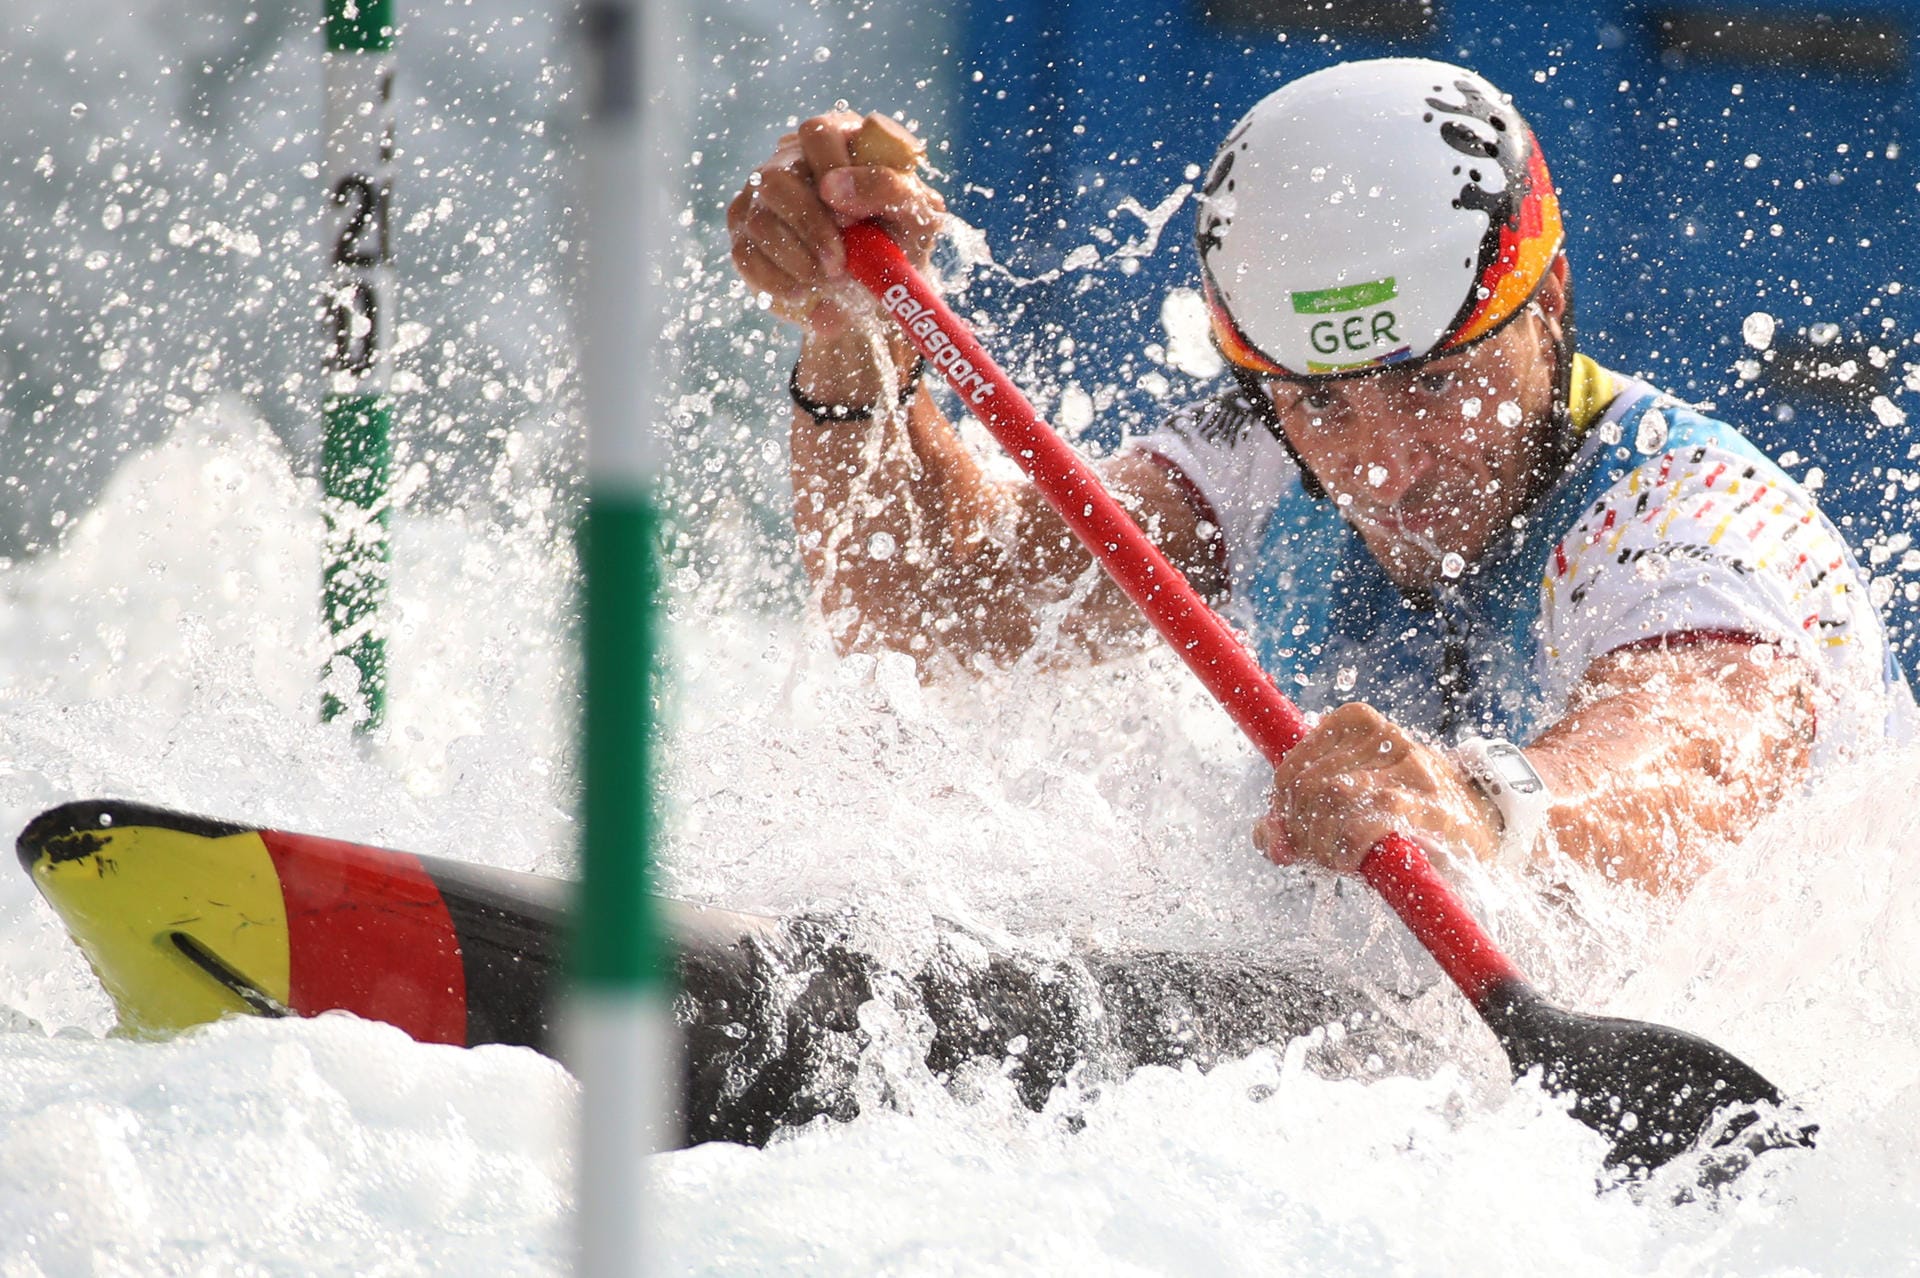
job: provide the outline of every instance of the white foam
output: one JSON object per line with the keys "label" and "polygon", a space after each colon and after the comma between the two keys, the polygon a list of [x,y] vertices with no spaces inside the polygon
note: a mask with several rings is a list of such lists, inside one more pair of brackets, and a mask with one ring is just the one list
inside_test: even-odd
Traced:
{"label": "white foam", "polygon": [[[1596,1140],[1531,1089],[1506,1087],[1490,1041],[1439,991],[1425,1013],[1454,1037],[1460,1059],[1431,1077],[1329,1082],[1270,1052],[1204,1074],[1159,1070],[1030,1115],[990,1067],[972,1070],[956,1098],[917,1064],[915,1028],[876,1019],[864,1086],[908,1107],[797,1133],[764,1152],[711,1148],[658,1157],[658,1211],[669,1252],[684,1272],[1321,1272],[1654,1273],[1895,1272],[1919,1241],[1920,892],[1909,875],[1919,758],[1892,754],[1845,770],[1766,822],[1681,904],[1661,908],[1605,884],[1579,884],[1577,916],[1492,878],[1475,885],[1502,940],[1570,1005],[1676,1023],[1725,1043],[1807,1103],[1823,1125],[1819,1150],[1782,1156],[1719,1205],[1648,1206],[1592,1189]],[[103,793],[545,872],[568,872],[568,557],[556,531],[508,532],[454,516],[398,519],[395,732],[373,755],[311,718],[315,613],[312,494],[258,423],[232,408],[184,420],[164,446],[130,464],[61,550],[0,575],[8,651],[0,809],[14,826],[51,802]],[[1355,938],[1325,916],[1372,906],[1301,891],[1303,876],[1263,865],[1244,841],[1263,788],[1251,753],[1175,664],[1157,654],[1063,677],[1027,670],[927,689],[901,661],[834,660],[812,625],[741,610],[731,583],[712,577],[678,603],[667,886],[685,896],[774,911],[856,901],[878,942],[908,956],[937,912],[1040,947],[1088,940],[1260,949],[1307,931],[1334,947]],[[354,1020],[228,1023],[161,1046],[102,1039],[110,1010],[50,915],[18,875],[0,882],[0,964],[13,1032],[0,1033],[0,1267],[117,1272],[292,1266],[310,1272],[560,1272],[567,1258],[572,1081],[530,1051],[427,1048]]]}

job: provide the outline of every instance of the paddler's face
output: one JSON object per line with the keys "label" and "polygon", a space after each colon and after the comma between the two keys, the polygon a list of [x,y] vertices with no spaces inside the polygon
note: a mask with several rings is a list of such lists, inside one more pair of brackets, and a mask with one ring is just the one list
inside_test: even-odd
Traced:
{"label": "paddler's face", "polygon": [[1394,581],[1405,589],[1431,588],[1479,559],[1511,527],[1525,500],[1550,427],[1556,371],[1558,329],[1543,307],[1535,306],[1469,350],[1407,369],[1319,382],[1268,382],[1266,388],[1287,438]]}

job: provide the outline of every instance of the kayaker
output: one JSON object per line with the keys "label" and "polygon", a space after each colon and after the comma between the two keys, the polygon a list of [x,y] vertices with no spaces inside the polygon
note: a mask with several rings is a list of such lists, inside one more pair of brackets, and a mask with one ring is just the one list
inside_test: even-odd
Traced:
{"label": "kayaker", "polygon": [[[1243,628],[1318,725],[1282,762],[1253,840],[1271,859],[1351,871],[1380,836],[1400,829],[1438,854],[1532,867],[1551,851],[1658,890],[1690,883],[1716,841],[1736,837],[1820,764],[1909,729],[1914,705],[1856,559],[1809,493],[1730,426],[1579,353],[1559,202],[1536,138],[1510,100],[1476,72],[1426,59],[1387,59],[1337,64],[1289,83],[1259,102],[1225,137],[1198,195],[1197,241],[1214,340],[1231,375],[1223,387],[1099,463],[1102,476],[1175,563]],[[859,115],[841,111],[807,119],[751,177],[728,211],[736,268],[803,336],[790,384],[796,533],[829,626],[842,650],[901,650],[927,669],[1017,658],[1040,644],[1063,657],[1127,651],[1147,634],[1143,621],[1026,481],[991,480],[955,430],[906,340],[845,274],[840,227],[877,219],[924,268],[946,223],[942,196],[906,166],[853,162]]]}

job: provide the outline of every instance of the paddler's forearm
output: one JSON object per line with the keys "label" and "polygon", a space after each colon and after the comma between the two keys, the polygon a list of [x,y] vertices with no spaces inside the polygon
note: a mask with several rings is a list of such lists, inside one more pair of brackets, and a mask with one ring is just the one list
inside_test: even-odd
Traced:
{"label": "paddler's forearm", "polygon": [[1527,747],[1526,754],[1554,792],[1551,830],[1560,852],[1603,873],[1656,890],[1682,890],[1711,865],[1705,854],[1714,842],[1738,836],[1805,776],[1813,727],[1805,674],[1791,658],[1755,662],[1751,645],[1732,642],[1698,645],[1673,651],[1615,653],[1595,664],[1572,711]]}
{"label": "paddler's forearm", "polygon": [[[805,564],[817,588],[831,632],[842,651],[886,649],[922,657],[941,652],[965,664],[978,655],[1003,663],[1042,647],[1069,660],[1131,650],[1148,634],[1141,616],[1029,481],[990,479],[924,386],[902,413],[880,413],[873,423],[825,423],[797,410],[791,435],[796,527]],[[1224,589],[1216,553],[1187,500],[1155,462],[1124,453],[1096,467],[1118,500],[1204,592]],[[829,402],[864,403],[880,382],[860,381],[858,368],[829,370],[856,399]],[[820,397],[803,360],[800,387],[809,398]],[[831,352],[823,347],[809,355],[825,364]]]}
{"label": "paddler's forearm", "polygon": [[796,529],[806,570],[818,589],[830,629],[842,651],[889,649],[924,656],[945,648],[964,658],[975,650],[1006,658],[1024,630],[1011,614],[1024,611],[1008,577],[1007,551],[987,545],[990,529],[1010,530],[1020,522],[1017,500],[1007,487],[992,483],[923,385],[903,412],[891,411],[913,351],[893,336],[892,369],[883,368],[871,335],[851,334],[829,340],[810,337],[803,350],[797,380],[803,394],[819,403],[882,404],[871,422],[823,421],[796,407],[791,440]]}

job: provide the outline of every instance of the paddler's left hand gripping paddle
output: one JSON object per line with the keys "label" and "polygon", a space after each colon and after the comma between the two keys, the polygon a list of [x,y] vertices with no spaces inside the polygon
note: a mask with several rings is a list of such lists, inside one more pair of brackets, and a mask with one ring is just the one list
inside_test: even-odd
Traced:
{"label": "paddler's left hand gripping paddle", "polygon": [[[1397,834],[1381,839],[1361,864],[1361,872],[1453,980],[1499,1040],[1517,1077],[1536,1070],[1548,1091],[1571,1099],[1573,1115],[1608,1139],[1608,1165],[1643,1174],[1693,1147],[1725,1110],[1780,1103],[1779,1092],[1766,1078],[1727,1051],[1692,1034],[1648,1023],[1572,1013],[1546,1001],[1474,920],[1415,843]],[[1275,762],[1306,733],[1305,720],[1233,633],[1110,496],[1086,462],[1048,426],[974,338],[969,328],[920,278],[902,252],[877,226],[862,224],[845,230],[848,267],[1033,481],[1043,496],[1262,752]],[[1811,1126],[1768,1143],[1811,1143]]]}

